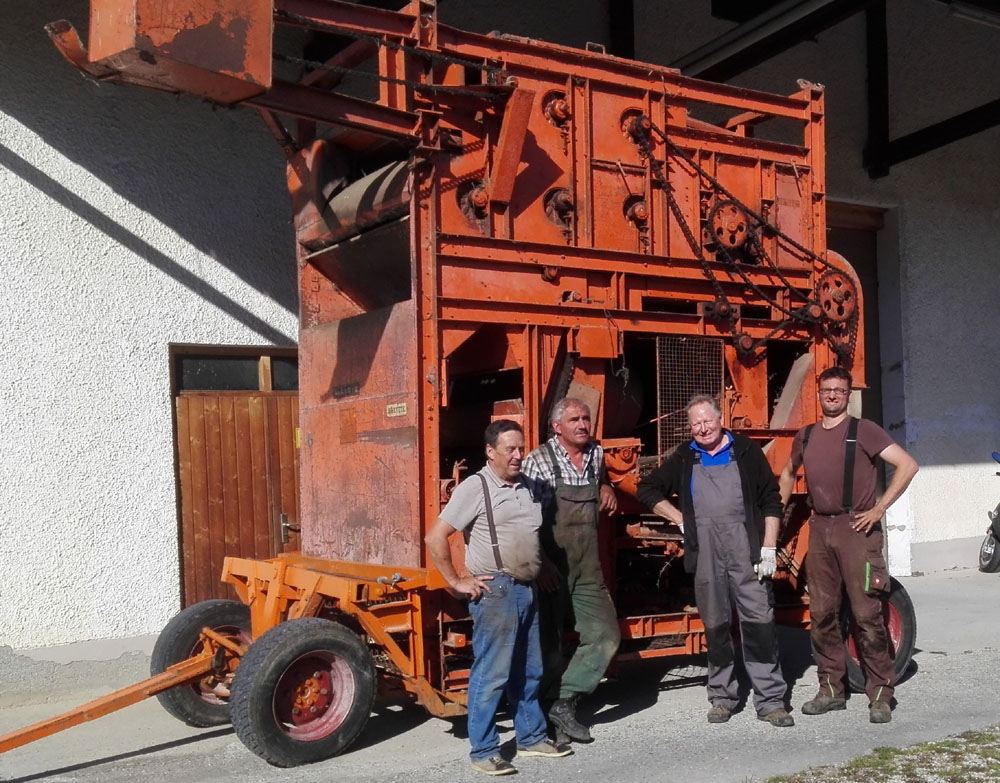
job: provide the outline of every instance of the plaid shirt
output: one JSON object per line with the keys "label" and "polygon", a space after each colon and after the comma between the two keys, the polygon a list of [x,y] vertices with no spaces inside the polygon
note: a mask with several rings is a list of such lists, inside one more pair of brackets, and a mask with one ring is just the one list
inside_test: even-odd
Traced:
{"label": "plaid shirt", "polygon": [[[578,470],[571,460],[567,451],[559,441],[557,436],[553,436],[548,441],[555,455],[565,484],[572,486],[584,486],[592,482],[591,475],[596,476],[599,485],[606,482],[604,464],[604,454],[602,446],[591,440],[583,449],[583,457],[582,470]],[[521,465],[521,474],[536,500],[547,506],[554,494],[555,473],[548,449],[542,444],[526,456]]]}

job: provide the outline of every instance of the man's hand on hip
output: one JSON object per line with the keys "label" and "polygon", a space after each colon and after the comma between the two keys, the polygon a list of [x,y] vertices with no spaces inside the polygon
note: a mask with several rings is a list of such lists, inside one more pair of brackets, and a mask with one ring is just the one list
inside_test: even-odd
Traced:
{"label": "man's hand on hip", "polygon": [[855,531],[867,534],[872,528],[876,524],[880,521],[885,512],[885,510],[880,503],[876,503],[872,508],[866,511],[856,514],[852,523],[852,527]]}
{"label": "man's hand on hip", "polygon": [[458,597],[466,597],[472,600],[478,599],[484,591],[488,593],[493,593],[488,584],[494,577],[487,575],[477,576],[471,575],[460,577],[452,586],[451,591]]}
{"label": "man's hand on hip", "polygon": [[754,565],[754,570],[757,575],[759,581],[763,581],[764,578],[772,578],[776,571],[776,547],[762,547],[760,553],[760,562]]}

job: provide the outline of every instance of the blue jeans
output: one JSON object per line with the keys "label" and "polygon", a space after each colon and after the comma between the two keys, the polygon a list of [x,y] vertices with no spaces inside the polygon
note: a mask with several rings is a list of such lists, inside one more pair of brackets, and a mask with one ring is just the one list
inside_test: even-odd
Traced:
{"label": "blue jeans", "polygon": [[513,715],[517,747],[528,747],[546,739],[547,723],[538,701],[538,692],[542,668],[535,586],[516,583],[508,574],[495,573],[489,584],[492,593],[484,592],[478,600],[470,602],[469,606],[474,625],[472,638],[474,658],[470,674],[468,694],[468,733],[472,749],[470,755],[473,762],[499,754],[500,740],[496,725],[496,714],[502,694],[506,691],[508,710]]}

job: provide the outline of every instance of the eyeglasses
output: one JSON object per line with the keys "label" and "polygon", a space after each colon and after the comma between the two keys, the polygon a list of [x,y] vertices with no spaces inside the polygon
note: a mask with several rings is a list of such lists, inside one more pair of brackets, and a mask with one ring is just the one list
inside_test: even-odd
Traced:
{"label": "eyeglasses", "polygon": [[821,395],[834,395],[840,397],[846,396],[850,393],[850,389],[834,388],[821,388],[818,390]]}

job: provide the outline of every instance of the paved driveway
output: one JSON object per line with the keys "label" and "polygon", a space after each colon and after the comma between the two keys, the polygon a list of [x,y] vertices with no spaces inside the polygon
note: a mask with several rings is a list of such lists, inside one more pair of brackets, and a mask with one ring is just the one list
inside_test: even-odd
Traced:
{"label": "paved driveway", "polygon": [[[781,640],[786,676],[793,681],[792,704],[797,727],[779,730],[756,720],[751,707],[723,725],[707,725],[702,669],[693,664],[672,668],[656,662],[622,671],[617,682],[604,683],[592,699],[595,744],[577,747],[577,754],[561,760],[528,759],[518,762],[522,779],[598,783],[613,781],[684,781],[688,783],[751,783],[772,775],[847,760],[881,745],[902,746],[1000,722],[996,683],[1000,654],[1000,575],[987,575],[971,569],[903,579],[915,605],[919,627],[914,671],[897,693],[900,704],[890,725],[869,725],[865,697],[852,698],[846,711],[816,717],[802,716],[796,708],[815,692],[806,634],[783,630]],[[322,764],[290,770],[273,769],[246,750],[229,730],[192,730],[168,717],[154,701],[149,701],[0,756],[0,781],[56,780],[66,782],[163,781],[193,783],[204,781],[386,782],[412,783],[485,780],[467,766],[463,721],[450,722],[430,718],[418,707],[381,707],[358,742],[347,754]],[[72,707],[73,703],[63,701],[0,709],[0,731],[7,731]],[[0,687],[13,668],[0,671]],[[514,741],[508,722],[502,737]]]}

